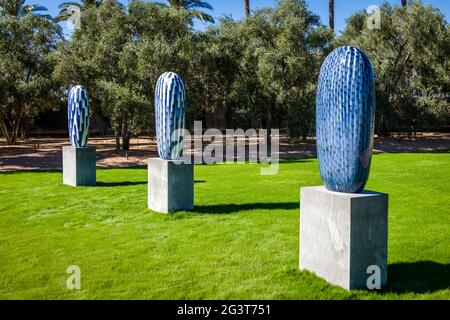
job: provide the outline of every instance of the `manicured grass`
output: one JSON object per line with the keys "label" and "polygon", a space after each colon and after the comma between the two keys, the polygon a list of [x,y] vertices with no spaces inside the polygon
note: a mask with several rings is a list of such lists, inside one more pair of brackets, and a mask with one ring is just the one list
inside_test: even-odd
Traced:
{"label": "manicured grass", "polygon": [[[450,153],[418,154],[375,155],[368,189],[390,193],[389,240],[389,288],[380,292],[357,291],[351,292],[329,285],[312,274],[298,271],[299,241],[299,187],[321,184],[316,160],[295,160],[282,162],[278,176],[260,176],[260,165],[223,165],[195,166],[196,211],[165,215],[147,211],[147,168],[108,170],[98,170],[99,187],[77,189],[63,186],[61,172],[0,174],[0,299],[7,299],[429,299],[433,298],[450,299]],[[81,291],[66,290],[66,270],[69,265],[78,265],[81,269]]]}

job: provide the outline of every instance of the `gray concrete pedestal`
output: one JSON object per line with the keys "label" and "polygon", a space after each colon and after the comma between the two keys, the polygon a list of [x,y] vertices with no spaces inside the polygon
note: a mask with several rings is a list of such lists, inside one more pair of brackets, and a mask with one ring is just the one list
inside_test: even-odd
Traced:
{"label": "gray concrete pedestal", "polygon": [[159,158],[150,158],[148,165],[148,206],[150,210],[162,213],[170,213],[178,211],[188,211],[194,209],[194,164],[185,164],[181,161],[173,161],[163,160]]}
{"label": "gray concrete pedestal", "polygon": [[388,195],[367,191],[360,194],[348,194],[329,191],[324,187],[310,187],[301,189],[300,238],[300,269],[312,272],[332,284],[343,287],[348,290],[357,289],[367,289],[367,282],[373,272],[368,273],[374,266],[380,270],[380,280],[382,287],[387,284],[388,221]]}
{"label": "gray concrete pedestal", "polygon": [[75,187],[82,186],[96,186],[96,147],[89,147],[79,148],[71,146],[65,146],[63,149],[63,184]]}

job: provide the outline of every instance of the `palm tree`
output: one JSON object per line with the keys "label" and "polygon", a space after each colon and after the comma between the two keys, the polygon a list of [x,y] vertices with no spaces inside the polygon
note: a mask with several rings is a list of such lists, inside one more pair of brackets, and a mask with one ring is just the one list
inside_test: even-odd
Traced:
{"label": "palm tree", "polygon": [[59,22],[67,20],[72,16],[72,14],[69,10],[71,6],[75,6],[79,8],[80,10],[81,11],[89,7],[94,6],[98,8],[102,3],[104,1],[100,0],[82,0],[81,3],[79,2],[68,1],[63,3],[58,7],[60,11],[58,15],[55,19],[56,22]]}
{"label": "palm tree", "polygon": [[213,10],[213,8],[208,2],[199,0],[168,0],[169,6],[170,6],[176,9],[184,9],[190,12],[192,16],[203,21],[208,22],[214,23],[214,18],[208,14],[198,10],[200,8],[202,9]]}
{"label": "palm tree", "polygon": [[335,27],[334,14],[334,0],[329,0],[329,25],[331,30],[334,31]]}
{"label": "palm tree", "polygon": [[244,0],[245,9],[246,17],[249,17],[250,15],[250,5],[249,0]]}
{"label": "palm tree", "polygon": [[19,18],[24,16],[30,14],[43,17],[48,19],[52,19],[51,15],[41,13],[47,11],[47,8],[43,6],[35,4],[31,5],[25,5],[26,0],[0,0],[0,15],[5,16],[11,16]]}

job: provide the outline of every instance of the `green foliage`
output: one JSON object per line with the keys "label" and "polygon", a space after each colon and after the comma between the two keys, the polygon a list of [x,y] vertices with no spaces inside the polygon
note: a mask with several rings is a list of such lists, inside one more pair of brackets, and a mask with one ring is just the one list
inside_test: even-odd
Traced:
{"label": "green foliage", "polygon": [[[85,82],[90,89],[91,97],[98,102],[103,113],[111,120],[116,132],[124,137],[146,132],[152,123],[154,85],[160,74],[168,70],[179,73],[187,84],[190,124],[193,120],[204,119],[207,112],[225,111],[226,126],[257,127],[288,127],[293,137],[304,136],[313,131],[315,80],[321,61],[326,53],[331,35],[307,9],[304,1],[287,0],[280,3],[276,10],[266,9],[256,12],[253,17],[240,21],[223,18],[219,25],[203,33],[193,32],[191,28],[191,15],[188,11],[140,1],[132,1],[126,11],[122,8],[108,8],[108,2],[104,2],[98,9],[86,9],[82,23],[82,29],[76,32],[71,42],[62,50],[55,75],[63,82]],[[144,108],[146,101],[149,109]]]}
{"label": "green foliage", "polygon": [[210,15],[197,9],[202,9],[213,10],[213,8],[208,2],[199,0],[168,0],[168,5],[178,10],[184,10],[188,11],[190,16],[201,20],[206,22],[215,23],[214,18]]}
{"label": "green foliage", "polygon": [[329,50],[329,45],[332,35],[320,22],[319,17],[308,11],[305,1],[293,0],[279,1],[275,9],[264,9],[257,11],[247,19],[237,22],[226,19],[222,20],[219,26],[208,31],[214,45],[216,60],[227,62],[218,65],[213,64],[212,68],[220,68],[221,74],[233,77],[227,81],[221,81],[222,91],[228,94],[224,103],[232,114],[230,124],[248,127],[287,127],[292,138],[303,137],[312,132],[314,120],[315,84],[321,62]]}
{"label": "green foliage", "polygon": [[51,77],[53,66],[49,59],[49,53],[55,50],[57,42],[60,38],[60,28],[45,16],[39,14],[44,8],[36,6],[24,6],[24,1],[1,1],[0,6],[0,123],[1,131],[8,143],[12,144],[16,142],[19,135],[23,133],[23,124],[26,119],[31,119],[44,109],[59,107],[56,86]]}
{"label": "green foliage", "polygon": [[127,9],[114,0],[105,0],[98,8],[94,6],[88,7],[83,11],[82,28],[75,32],[71,41],[62,45],[59,52],[53,56],[58,63],[53,77],[62,83],[75,84],[80,83],[88,87],[94,112],[101,112],[108,117],[116,134],[117,148],[129,149],[129,139],[134,135],[149,133],[153,125],[153,98],[156,81],[163,72],[171,70],[186,76],[189,60],[184,54],[194,41],[190,25],[190,16],[189,12],[142,1],[136,0],[130,2]]}
{"label": "green foliage", "polygon": [[[82,22],[82,28],[74,33],[72,41],[61,44],[60,50],[52,56],[57,65],[53,77],[61,83],[70,85],[82,84],[88,88],[93,111],[108,116],[117,137],[123,137],[122,145],[127,149],[129,136],[136,126],[136,109],[141,110],[145,100],[138,91],[139,87],[134,86],[131,71],[121,69],[122,53],[131,37],[127,22],[127,18],[123,7],[113,0],[107,0],[98,8],[94,6],[86,6],[83,11]],[[137,123],[144,122],[140,118]],[[120,141],[116,147],[120,148]]]}
{"label": "green foliage", "polygon": [[[212,114],[224,115],[225,119],[217,125],[233,128],[275,128],[286,129],[292,139],[304,138],[314,132],[316,83],[321,64],[333,47],[340,45],[357,45],[368,53],[374,65],[377,87],[377,132],[384,135],[396,130],[416,131],[420,128],[447,126],[450,122],[449,94],[450,90],[449,68],[450,32],[443,14],[431,6],[423,6],[420,1],[410,1],[408,7],[392,6],[386,3],[381,7],[382,20],[380,30],[367,29],[367,12],[361,11],[348,18],[346,30],[336,40],[331,30],[321,24],[318,16],[308,10],[305,0],[279,0],[274,8],[262,8],[243,20],[234,20],[226,17],[203,32],[193,31],[193,18],[213,21],[200,9],[212,10],[207,1],[169,1],[169,5],[149,1],[131,0],[126,7],[116,0],[65,2],[61,4],[61,14],[57,20],[67,19],[67,7],[75,3],[82,11],[81,29],[75,31],[71,40],[58,41],[58,51],[54,50],[59,27],[43,16],[39,17],[45,8],[37,5],[29,6],[18,0],[0,0],[0,13],[2,17],[0,52],[1,69],[0,82],[3,101],[0,108],[2,131],[15,133],[23,120],[31,118],[42,109],[41,99],[45,98],[52,103],[55,94],[69,89],[71,85],[82,84],[88,88],[93,113],[108,118],[116,134],[117,148],[127,149],[130,136],[153,132],[153,99],[155,82],[162,73],[169,70],[179,73],[187,86],[188,112],[188,125],[195,120],[206,120]],[[30,77],[22,84],[26,70],[31,70]]]}
{"label": "green foliage", "polygon": [[341,44],[352,44],[360,47],[368,53],[374,65],[377,87],[377,131],[384,136],[393,130],[404,128],[415,133],[418,128],[425,128],[429,126],[449,123],[450,106],[448,98],[440,98],[440,94],[450,93],[450,35],[447,21],[440,11],[430,6],[424,6],[421,1],[411,1],[406,9],[400,6],[392,6],[385,2],[381,8],[381,29],[369,30],[365,23],[367,16],[365,12],[359,12],[350,17],[347,23],[347,28],[337,42]]}
{"label": "green foliage", "polygon": [[29,14],[40,16],[52,20],[51,16],[41,13],[47,11],[47,8],[36,4],[30,5],[25,4],[26,0],[0,0],[0,16],[5,16],[21,18]]}

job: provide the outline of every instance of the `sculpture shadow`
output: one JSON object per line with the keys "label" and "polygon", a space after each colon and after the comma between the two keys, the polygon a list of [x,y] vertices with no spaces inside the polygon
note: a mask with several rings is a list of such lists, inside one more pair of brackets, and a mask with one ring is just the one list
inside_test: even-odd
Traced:
{"label": "sculpture shadow", "polygon": [[96,187],[104,188],[121,187],[134,186],[143,185],[147,184],[147,181],[136,181],[132,182],[128,181],[118,182],[98,182],[97,180],[97,184]]}
{"label": "sculpture shadow", "polygon": [[[147,165],[131,165],[133,166],[120,167],[122,166],[112,167],[102,167],[98,166],[97,169],[98,170],[104,171],[121,170],[147,170]],[[98,162],[98,159],[97,160]]]}
{"label": "sculpture shadow", "polygon": [[285,203],[260,203],[238,204],[224,204],[216,205],[196,206],[192,212],[195,213],[216,215],[223,214],[230,214],[239,212],[243,211],[262,210],[299,210],[300,207],[298,202],[287,202]]}
{"label": "sculpture shadow", "polygon": [[[51,173],[61,173],[61,170],[45,169],[38,169],[40,170],[32,169],[28,169],[30,170],[26,170],[12,171],[14,170],[8,171],[3,171],[5,172],[0,171],[0,175],[14,175],[27,174],[34,173],[32,174]],[[0,161],[0,165],[1,167],[1,163]]]}
{"label": "sculpture shadow", "polygon": [[395,293],[399,294],[406,293],[416,293],[420,294],[425,293],[430,293],[446,289],[450,289],[450,264],[445,264],[429,261],[422,261],[418,262],[389,264],[388,268],[388,285],[384,291],[386,293]]}
{"label": "sculpture shadow", "polygon": [[314,158],[281,158],[280,160],[280,164],[287,164],[304,163],[310,163],[314,161],[316,159]]}
{"label": "sculpture shadow", "polygon": [[[97,187],[105,188],[108,187],[112,188],[113,187],[123,187],[132,186],[145,185],[149,183],[146,181],[136,181],[132,182],[130,181],[110,182],[101,182],[97,181]],[[196,184],[206,183],[206,181],[202,180],[197,180],[193,182]],[[126,168],[127,171],[130,168]]]}

